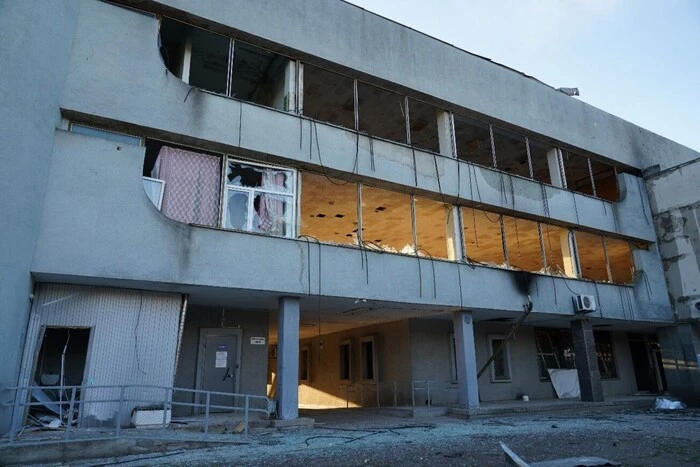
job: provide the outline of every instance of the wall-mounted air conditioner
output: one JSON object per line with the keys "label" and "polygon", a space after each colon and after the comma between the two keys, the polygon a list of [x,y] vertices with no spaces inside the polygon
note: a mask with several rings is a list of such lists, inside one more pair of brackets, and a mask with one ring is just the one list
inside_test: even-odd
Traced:
{"label": "wall-mounted air conditioner", "polygon": [[576,312],[585,313],[592,312],[596,310],[596,304],[595,297],[590,295],[578,295],[573,297],[574,305]]}

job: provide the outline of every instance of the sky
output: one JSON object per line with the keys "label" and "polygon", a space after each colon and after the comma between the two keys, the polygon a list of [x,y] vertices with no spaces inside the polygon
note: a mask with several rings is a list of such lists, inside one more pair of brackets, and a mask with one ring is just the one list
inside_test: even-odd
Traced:
{"label": "sky", "polygon": [[385,0],[348,0],[354,4],[461,48],[530,75],[554,87],[578,87],[581,93],[579,99],[649,130],[700,151],[700,0]]}

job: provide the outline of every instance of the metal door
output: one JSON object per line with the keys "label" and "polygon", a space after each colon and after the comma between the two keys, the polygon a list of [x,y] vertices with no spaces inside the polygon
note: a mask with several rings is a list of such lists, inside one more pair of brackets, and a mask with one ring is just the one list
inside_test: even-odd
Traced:
{"label": "metal door", "polygon": [[[237,393],[239,385],[240,363],[241,330],[231,329],[201,329],[200,334],[200,342],[198,362],[198,388],[207,391],[230,393]],[[235,397],[222,395],[211,395],[210,406],[235,406],[237,402]],[[225,407],[215,407],[210,409],[210,412],[227,412],[232,410]],[[200,403],[206,403],[206,396],[200,395]],[[203,408],[199,411],[204,412]]]}

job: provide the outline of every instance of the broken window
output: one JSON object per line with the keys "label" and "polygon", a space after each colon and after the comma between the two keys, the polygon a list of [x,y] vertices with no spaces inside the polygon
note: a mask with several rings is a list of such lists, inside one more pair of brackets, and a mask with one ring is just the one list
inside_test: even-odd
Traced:
{"label": "broken window", "polygon": [[[511,381],[510,359],[508,342],[505,340],[505,336],[495,335],[488,336],[489,344],[489,356],[495,356],[491,365],[491,380],[494,382],[507,382]],[[501,349],[497,355],[496,352]]]}
{"label": "broken window", "polygon": [[347,340],[342,342],[339,347],[339,379],[342,381],[351,381],[351,342]]}
{"label": "broken window", "polygon": [[258,165],[238,161],[229,157],[226,171],[223,220],[223,227],[280,236],[294,237],[294,227],[295,171]]}
{"label": "broken window", "polygon": [[562,329],[535,328],[535,339],[540,381],[549,381],[550,379],[547,369],[574,369],[575,365],[573,344],[570,331]]}
{"label": "broken window", "polygon": [[575,191],[593,196],[593,190],[591,182],[590,173],[588,167],[588,158],[567,150],[561,150],[563,161],[564,171],[566,179],[566,185],[569,190]]}
{"label": "broken window", "polygon": [[358,91],[358,102],[359,130],[372,136],[407,144],[407,137],[405,107],[405,97],[399,94],[382,88],[358,81],[357,87]]}
{"label": "broken window", "polygon": [[528,138],[528,143],[529,145],[534,179],[544,183],[551,184],[552,182],[549,169],[548,160],[548,153],[556,149],[550,145]]}
{"label": "broken window", "polygon": [[609,331],[594,331],[594,337],[598,366],[601,378],[602,379],[613,379],[617,378],[617,373],[614,355],[612,335]]}
{"label": "broken window", "polygon": [[378,188],[363,185],[361,190],[362,202],[362,231],[361,238],[364,244],[387,251],[409,254],[415,254],[413,234],[411,206],[411,196],[406,194],[394,192]]}
{"label": "broken window", "polygon": [[619,192],[615,168],[611,165],[593,159],[589,159],[591,164],[591,170],[593,178],[593,182],[595,187],[595,195],[600,198],[614,202],[619,200]]}
{"label": "broken window", "polygon": [[185,82],[196,87],[220,94],[283,110],[295,109],[293,99],[296,76],[294,64],[287,58],[261,48],[170,19],[166,18],[161,21],[160,33],[161,43],[161,53],[168,69]]}
{"label": "broken window", "polygon": [[484,264],[502,267],[506,267],[506,262],[504,254],[500,215],[474,208],[462,207],[463,232],[466,254],[469,260],[479,262]]}
{"label": "broken window", "polygon": [[162,201],[164,192],[165,182],[161,180],[149,177],[142,177],[144,190],[150,200],[159,211],[162,206]]}
{"label": "broken window", "polygon": [[455,113],[454,118],[455,137],[457,148],[457,158],[487,167],[493,167],[493,158],[489,128],[489,125]]}
{"label": "broken window", "polygon": [[542,253],[538,228],[538,223],[528,220],[504,215],[503,220],[508,258],[508,262],[511,267],[533,272],[540,272],[543,268]]}
{"label": "broken window", "polygon": [[451,207],[441,202],[432,200],[426,198],[414,197],[414,203],[416,226],[416,235],[418,251],[418,255],[449,259],[455,259],[454,245],[448,244],[448,238],[450,243],[454,237],[454,225],[449,217],[451,214]]}
{"label": "broken window", "polygon": [[434,106],[414,99],[408,98],[409,105],[410,141],[413,146],[436,153],[440,153],[437,119],[438,119],[438,112],[442,111]]}
{"label": "broken window", "polygon": [[606,237],[605,242],[612,278],[612,282],[628,284],[633,282],[634,268],[631,250],[629,242],[622,240]]}
{"label": "broken window", "polygon": [[575,231],[575,235],[580,267],[581,277],[592,280],[601,281],[609,281],[608,268],[604,251],[602,236],[579,231]]}
{"label": "broken window", "polygon": [[300,219],[301,235],[306,235],[317,239],[322,242],[356,245],[358,244],[358,189],[357,184],[329,178],[322,175],[302,172],[301,197],[300,207],[301,211]]}
{"label": "broken window", "polygon": [[375,341],[374,337],[370,336],[361,338],[361,372],[363,380],[377,380],[376,367],[376,362]]}
{"label": "broken window", "polygon": [[345,76],[328,71],[305,63],[303,75],[303,114],[317,120],[327,122],[355,130],[354,88],[354,80]]}
{"label": "broken window", "polygon": [[553,275],[562,275],[570,277],[577,277],[575,265],[575,258],[572,253],[570,245],[571,234],[569,230],[564,228],[548,224],[541,224],[543,240],[543,244],[547,266],[546,273]]}

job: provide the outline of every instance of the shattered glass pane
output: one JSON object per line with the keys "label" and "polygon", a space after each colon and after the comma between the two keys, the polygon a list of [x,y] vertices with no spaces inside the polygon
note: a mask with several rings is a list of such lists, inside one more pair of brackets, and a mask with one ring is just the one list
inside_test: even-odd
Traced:
{"label": "shattered glass pane", "polygon": [[248,193],[232,190],[228,190],[226,211],[224,214],[224,227],[228,228],[244,230],[248,230]]}
{"label": "shattered glass pane", "polygon": [[281,193],[293,193],[293,171],[288,171],[262,167],[258,167],[229,160],[227,170],[226,183],[231,186],[237,186],[253,188],[259,188]]}

